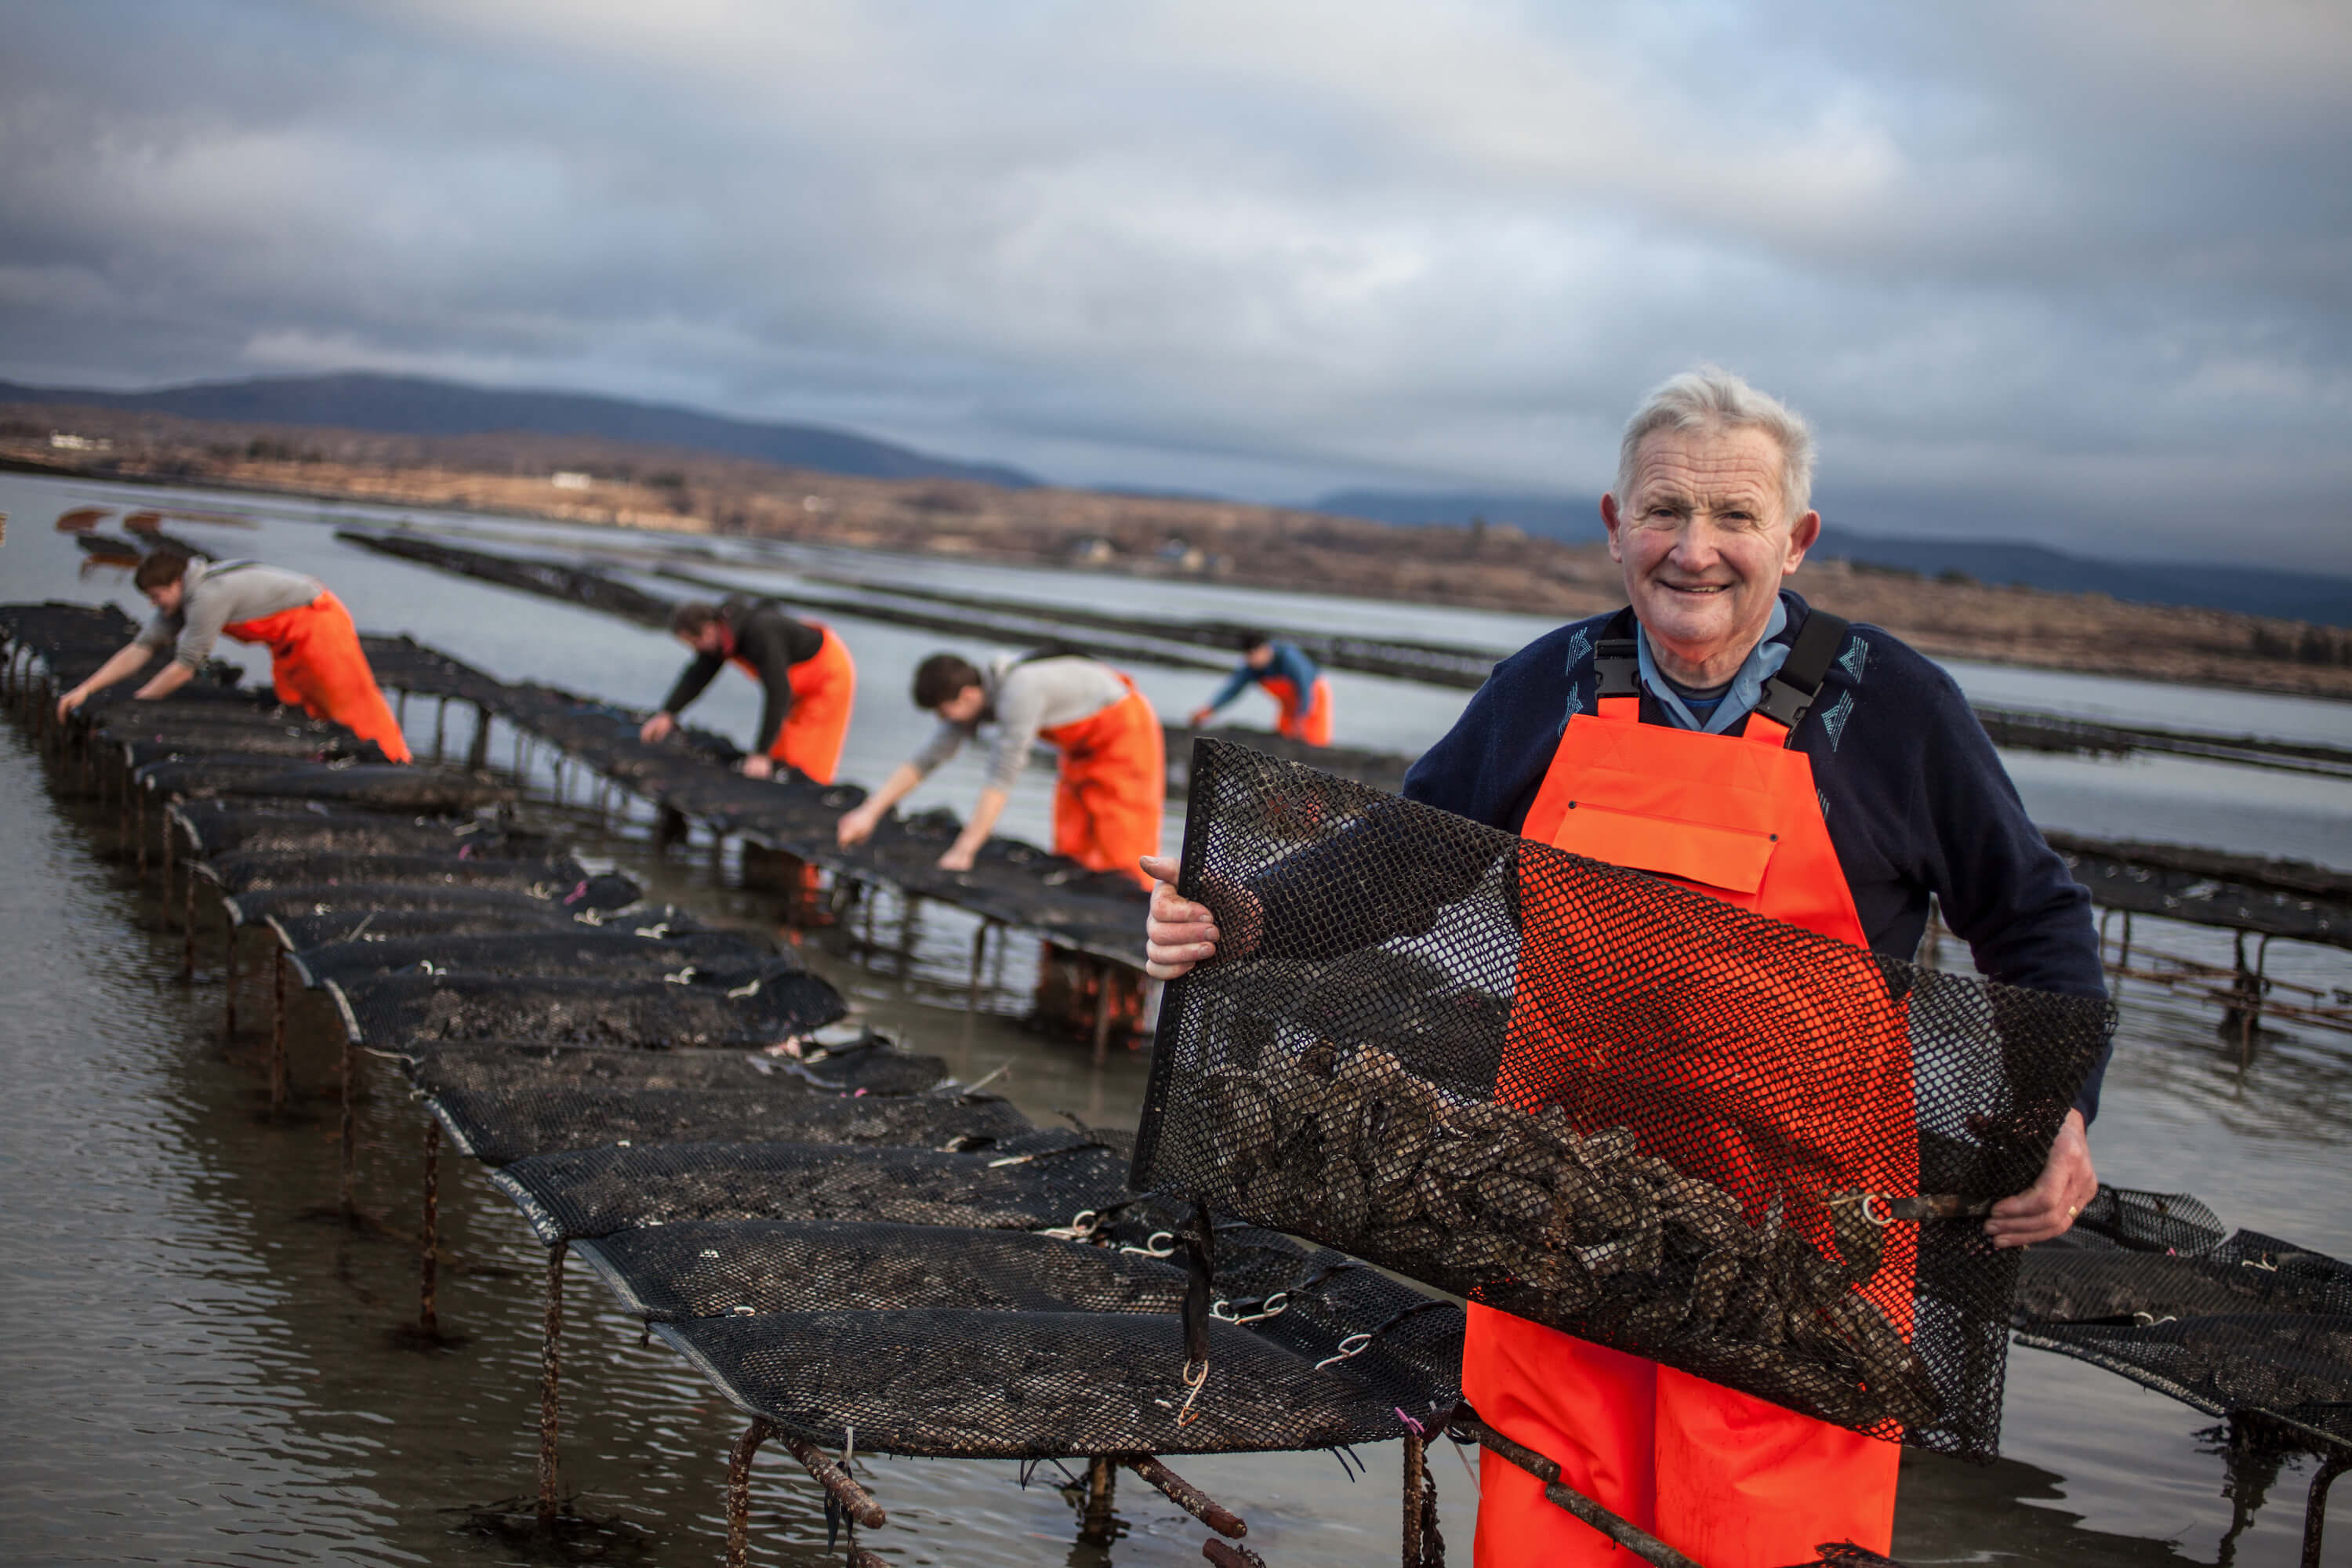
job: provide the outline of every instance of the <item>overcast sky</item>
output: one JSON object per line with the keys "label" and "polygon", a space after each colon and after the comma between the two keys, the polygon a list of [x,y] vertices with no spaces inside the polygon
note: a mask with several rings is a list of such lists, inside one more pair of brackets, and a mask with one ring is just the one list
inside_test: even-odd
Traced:
{"label": "overcast sky", "polygon": [[783,0],[0,0],[0,378],[109,387],[363,367],[607,393],[852,427],[1072,482],[1176,486],[1292,500],[1340,484],[1597,493],[1611,479],[1615,427],[1648,384],[1700,359],[1731,365],[1811,415],[1823,436],[1821,499],[1833,528],[2021,539],[2139,557],[2226,558],[2351,572],[2352,7],[2336,0],[1909,5],[1328,3],[788,4]]}

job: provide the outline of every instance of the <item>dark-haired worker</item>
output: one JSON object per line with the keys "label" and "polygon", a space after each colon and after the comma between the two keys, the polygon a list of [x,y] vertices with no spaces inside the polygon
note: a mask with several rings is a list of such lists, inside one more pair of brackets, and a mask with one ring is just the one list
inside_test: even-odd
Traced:
{"label": "dark-haired worker", "polygon": [[[1936,901],[1985,976],[2016,987],[2088,998],[2105,994],[2087,895],[2032,824],[1988,737],[1949,675],[1879,627],[1844,623],[1782,586],[1817,539],[1811,431],[1792,411],[1729,374],[1710,368],[1676,376],[1654,391],[1624,429],[1617,480],[1601,510],[1630,606],[1560,627],[1497,666],[1453,730],[1408,773],[1404,796],[1561,849],[1650,874],[1877,956],[1910,960]],[[1473,1303],[1465,1339],[1463,1392],[1487,1424],[1560,1465],[1560,1481],[1710,1568],[1780,1568],[1839,1540],[1889,1551],[1901,1447],[1678,1370]],[[1786,1150],[1803,1147],[1862,1183],[1919,1180],[1915,1151],[1927,1137],[1913,1094],[1914,1043],[1875,967],[1822,960],[1822,996],[1853,984],[1880,1020],[1839,1040],[1842,1082],[1775,1105],[1798,1064],[1759,1052],[1721,1088],[1758,1111],[1754,1128],[1700,1143],[1633,1109],[1633,1131],[1743,1199],[1752,1224],[1787,1185]],[[1497,1095],[1532,1111],[1589,1044],[1562,1033],[1571,996],[1633,984],[1615,946],[1561,940],[1556,967],[1525,976],[1515,995]],[[1548,1500],[1532,1475],[1487,1454],[1474,1555],[1478,1568],[1619,1564],[1619,1547]],[[1147,973],[1167,981],[1212,957],[1295,945],[1280,902],[1237,900],[1223,931],[1207,908],[1176,895],[1174,862],[1155,859]],[[2063,1235],[2097,1190],[2085,1128],[2098,1109],[2099,1067],[2063,1116],[2038,1180],[1992,1206],[1983,1243],[2008,1249]],[[1914,1261],[1890,1253],[1864,1290],[1908,1336]],[[1563,931],[1572,915],[1535,888],[1519,916]],[[1736,979],[1738,952],[1708,955]]]}
{"label": "dark-haired worker", "polygon": [[1243,658],[1213,698],[1191,715],[1191,725],[1200,729],[1254,682],[1265,689],[1279,706],[1276,732],[1317,747],[1330,744],[1333,705],[1329,686],[1314,662],[1294,643],[1251,631],[1241,637]]}
{"label": "dark-haired worker", "polygon": [[931,740],[863,805],[844,816],[837,829],[840,843],[850,846],[868,837],[884,815],[988,722],[997,726],[985,786],[967,825],[938,864],[948,870],[968,869],[992,831],[1036,740],[1053,745],[1061,756],[1054,812],[1055,850],[1094,870],[1119,872],[1149,887],[1138,858],[1158,852],[1166,785],[1163,731],[1150,705],[1128,676],[1090,657],[1049,652],[996,658],[984,669],[952,653],[934,654],[919,667],[913,685],[913,700],[940,721]]}
{"label": "dark-haired worker", "polygon": [[166,549],[142,556],[133,574],[133,583],[158,612],[133,641],[58,700],[59,717],[81,705],[89,696],[139,672],[154,654],[172,647],[174,658],[133,694],[142,700],[166,697],[194,679],[221,637],[269,648],[273,686],[278,699],[372,741],[393,763],[408,763],[412,756],[399,725],[376,683],[347,608],[319,579],[250,561],[208,561]]}
{"label": "dark-haired worker", "polygon": [[740,766],[748,777],[769,778],[779,762],[821,785],[834,782],[854,706],[856,671],[846,647],[828,626],[791,617],[771,601],[732,597],[719,605],[692,601],[680,605],[673,616],[672,632],[697,654],[655,714],[640,728],[641,740],[656,743],[676,729],[677,714],[699,697],[723,665],[731,661],[760,683],[764,696],[756,742]]}

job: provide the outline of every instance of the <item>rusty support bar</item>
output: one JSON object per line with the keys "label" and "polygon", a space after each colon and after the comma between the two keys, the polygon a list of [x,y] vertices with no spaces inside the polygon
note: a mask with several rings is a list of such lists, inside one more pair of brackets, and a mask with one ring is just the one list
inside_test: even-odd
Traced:
{"label": "rusty support bar", "polygon": [[1474,1432],[1481,1445],[1539,1479],[1546,1498],[1655,1568],[1700,1568],[1691,1559],[1603,1508],[1581,1493],[1560,1483],[1558,1463],[1500,1435],[1470,1413],[1466,1405],[1459,1408],[1451,1423]]}
{"label": "rusty support bar", "polygon": [[476,727],[468,748],[467,767],[469,771],[479,772],[486,768],[490,737],[491,715],[488,709],[478,707]]}
{"label": "rusty support bar", "polygon": [[148,837],[146,805],[147,790],[136,791],[137,800],[135,826],[136,859],[136,874],[139,880],[143,883],[148,874]]}
{"label": "rusty support bar", "polygon": [[358,1217],[356,1199],[356,1141],[357,1047],[347,1037],[341,1055],[341,1146],[340,1202],[341,1213],[347,1221]]}
{"label": "rusty support bar", "polygon": [[1266,1568],[1265,1560],[1248,1546],[1234,1544],[1211,1537],[1203,1542],[1202,1556],[1218,1568]]}
{"label": "rusty support bar", "polygon": [[543,1326],[540,1432],[538,1515],[542,1524],[552,1523],[561,1507],[558,1447],[560,1422],[560,1345],[562,1324],[562,1271],[568,1246],[561,1240],[550,1248]]}
{"label": "rusty support bar", "polygon": [[443,762],[445,752],[446,723],[449,700],[446,695],[437,700],[434,732],[433,761],[436,765]]}
{"label": "rusty support bar", "polygon": [[868,1529],[878,1528],[887,1521],[886,1512],[854,1478],[811,1443],[790,1433],[781,1433],[782,1443],[858,1526]]}
{"label": "rusty support bar", "polygon": [[1171,1471],[1154,1457],[1147,1454],[1123,1456],[1121,1461],[1190,1514],[1223,1535],[1238,1540],[1246,1534],[1246,1522]]}
{"label": "rusty support bar", "polygon": [[[184,932],[182,973],[183,983],[193,984],[196,956],[196,924],[197,917],[196,878],[194,867],[192,863],[185,869],[185,890],[182,913]],[[170,844],[170,835],[167,827],[167,850]]]}
{"label": "rusty support bar", "polygon": [[282,943],[273,942],[273,1003],[270,1059],[273,1094],[273,1109],[282,1108],[282,1089],[287,1047],[287,952]]}
{"label": "rusty support bar", "polygon": [[725,1562],[728,1568],[748,1568],[749,1557],[751,1468],[758,1449],[774,1429],[764,1417],[755,1417],[730,1452],[726,1504],[727,1545]]}
{"label": "rusty support bar", "polygon": [[428,1111],[425,1121],[422,1214],[420,1232],[420,1301],[419,1335],[427,1340],[437,1338],[437,1254],[439,1160],[442,1137],[439,1117]]}
{"label": "rusty support bar", "polygon": [[1425,1465],[1425,1443],[1422,1437],[1409,1431],[1402,1442],[1402,1516],[1401,1557],[1402,1568],[1423,1568],[1422,1521]]}
{"label": "rusty support bar", "polygon": [[1088,1461],[1079,1539],[1082,1543],[1106,1549],[1113,1543],[1115,1494],[1117,1464],[1108,1457],[1095,1457]]}
{"label": "rusty support bar", "polygon": [[239,928],[224,909],[225,931],[225,970],[222,1041],[225,1047],[232,1044],[236,1028],[237,959]]}
{"label": "rusty support bar", "polygon": [[2300,1568],[2322,1568],[2322,1543],[2329,1490],[2335,1479],[2347,1468],[2352,1468],[2352,1458],[2338,1450],[2324,1459],[2314,1478],[2307,1498]]}
{"label": "rusty support bar", "polygon": [[1109,964],[1097,959],[1093,965],[1096,983],[1096,1003],[1092,1038],[1092,1062],[1097,1068],[1107,1062],[1107,1049],[1111,1015],[1111,977]]}
{"label": "rusty support bar", "polygon": [[968,985],[967,1012],[978,1011],[982,994],[985,952],[992,922],[984,919],[977,926],[973,940]]}

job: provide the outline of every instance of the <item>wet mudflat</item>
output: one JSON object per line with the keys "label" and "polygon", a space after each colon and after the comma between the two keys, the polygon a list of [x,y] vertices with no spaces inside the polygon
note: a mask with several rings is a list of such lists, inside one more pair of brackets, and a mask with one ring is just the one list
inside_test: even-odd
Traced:
{"label": "wet mudflat", "polygon": [[[110,823],[52,789],[13,729],[0,726],[0,946],[11,958],[0,994],[0,1191],[11,1376],[0,1382],[0,1553],[23,1562],[521,1562],[520,1551],[469,1530],[467,1511],[530,1488],[542,1253],[477,1171],[445,1175],[443,1315],[465,1342],[433,1352],[400,1348],[390,1332],[412,1314],[421,1116],[387,1069],[362,1112],[362,1193],[383,1229],[360,1232],[305,1215],[334,1199],[332,1024],[307,995],[294,1035],[297,1116],[267,1118],[255,1033],[221,1044],[218,932],[208,925],[197,984],[179,984],[177,941],[110,851]],[[2233,1514],[2204,1416],[2091,1367],[2023,1350],[2012,1354],[2002,1463],[1984,1469],[1914,1458],[1907,1467],[1896,1551],[1909,1562],[2216,1563]],[[2352,1251],[2352,1041],[2290,1029],[2260,1037],[2245,1062],[2211,1007],[2127,983],[2121,1040],[2095,1144],[2109,1180],[2200,1194],[2225,1217],[2341,1255]],[[580,1544],[620,1562],[717,1562],[723,1455],[741,1422],[667,1351],[647,1346],[575,1268],[566,1342],[565,1478],[611,1531]],[[676,646],[601,617],[363,558],[307,522],[206,538],[327,575],[367,626],[408,630],[504,675],[550,678],[626,701],[652,701],[675,670]],[[1143,1084],[1139,1058],[1093,1069],[1081,1048],[1019,1027],[1022,951],[980,1018],[961,1010],[970,925],[937,908],[917,910],[912,973],[852,963],[835,938],[814,938],[811,961],[873,1017],[975,1078],[1010,1061],[1006,1088],[1029,1112],[1131,1125]],[[892,1524],[871,1543],[893,1563],[1094,1563],[1047,1471],[1025,1492],[1006,1465],[893,1461],[875,1468]],[[1353,1483],[1328,1455],[1189,1461],[1180,1468],[1251,1519],[1251,1540],[1275,1564],[1378,1563],[1395,1552],[1396,1453],[1385,1449]],[[79,487],[0,477],[0,509],[16,514],[0,568],[0,597],[95,596],[120,578],[77,584],[70,542],[40,531]],[[922,728],[898,694],[931,637],[859,626],[851,629],[868,679],[846,772],[877,778]],[[814,1488],[764,1461],[755,1511],[755,1562],[832,1562]],[[2092,812],[2105,781],[2169,837],[2216,843],[2201,787],[2168,790],[2146,770],[2073,763]],[[764,923],[765,902],[716,887],[698,856],[658,862],[631,836],[601,847],[667,897]],[[1199,1529],[1129,1484],[1116,1563],[1197,1562]],[[2305,1467],[2291,1465],[2231,1554],[2242,1564],[2294,1562]],[[2342,795],[2279,803],[2314,847],[2273,849],[2347,864]],[[2323,985],[2352,984],[2345,957],[2278,945],[2270,972]],[[1442,1512],[1456,1555],[1467,1560],[1471,1487],[1459,1464],[1441,1458]],[[2226,937],[2143,921],[2139,942],[2226,963]],[[721,727],[750,727],[749,682],[722,682],[705,707]],[[1171,708],[1201,681],[1186,672],[1138,671]],[[961,807],[978,785],[968,759],[937,794]],[[258,984],[241,1010],[249,1032],[268,1015]],[[2105,683],[2084,683],[2084,700],[2119,700]]]}

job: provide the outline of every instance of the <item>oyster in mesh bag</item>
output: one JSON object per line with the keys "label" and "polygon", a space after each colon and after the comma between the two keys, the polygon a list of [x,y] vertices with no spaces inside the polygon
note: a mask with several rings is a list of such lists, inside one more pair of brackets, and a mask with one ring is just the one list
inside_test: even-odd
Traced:
{"label": "oyster in mesh bag", "polygon": [[1535,1112],[1456,1095],[1413,1073],[1391,1052],[1318,1038],[1298,1050],[1274,1049],[1258,1070],[1215,1069],[1199,1080],[1192,1120],[1215,1148],[1223,1182],[1211,1203],[1261,1223],[1305,1234],[1492,1305],[1691,1370],[1856,1429],[1932,1423],[1944,1405],[1927,1368],[1885,1310],[1863,1290],[1882,1268],[1885,1234],[1855,1201],[1825,1202],[1834,1258],[1786,1224],[1780,1198],[1754,1222],[1737,1195],[1647,1152],[1623,1126],[1580,1133],[1558,1104]]}

